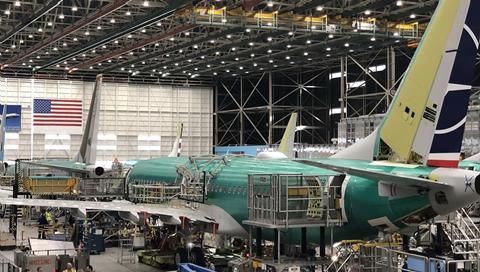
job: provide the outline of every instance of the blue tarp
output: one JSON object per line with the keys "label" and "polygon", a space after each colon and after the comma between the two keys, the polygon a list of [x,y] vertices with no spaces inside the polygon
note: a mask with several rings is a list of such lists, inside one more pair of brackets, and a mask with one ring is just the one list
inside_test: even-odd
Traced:
{"label": "blue tarp", "polygon": [[188,263],[182,263],[178,265],[178,270],[181,272],[216,272],[214,271],[194,264]]}

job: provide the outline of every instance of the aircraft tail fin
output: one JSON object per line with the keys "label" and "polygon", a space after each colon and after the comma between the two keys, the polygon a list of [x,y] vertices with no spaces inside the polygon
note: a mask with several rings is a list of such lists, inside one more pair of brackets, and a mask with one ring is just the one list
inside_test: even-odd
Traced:
{"label": "aircraft tail fin", "polygon": [[297,122],[298,114],[295,112],[291,114],[291,115],[288,123],[280,143],[278,151],[284,154],[289,158],[292,158],[294,154],[293,147],[294,147],[295,131]]}
{"label": "aircraft tail fin", "polygon": [[95,164],[96,160],[98,130],[99,124],[100,113],[101,97],[101,91],[103,78],[100,73],[96,78],[95,86],[93,92],[88,115],[83,134],[79,151],[74,160],[76,162],[90,164]]}
{"label": "aircraft tail fin", "polygon": [[[473,80],[474,62],[478,47],[478,37],[480,33],[480,21],[474,13],[478,12],[479,0],[441,0],[432,18],[383,121],[372,137],[358,143],[333,156],[337,158],[349,158],[357,156],[352,154],[352,150],[369,150],[361,156],[363,160],[384,159],[392,159],[403,163],[426,164],[433,166],[441,164],[433,164],[435,156],[442,157],[449,150],[456,149],[462,139],[457,136],[463,135],[464,123],[459,123],[458,116],[465,116],[468,105],[468,94]],[[448,139],[439,135],[451,133],[457,135]],[[447,146],[437,147],[440,143],[449,142]],[[356,145],[370,145],[365,148],[353,147]],[[447,165],[454,166],[454,162]],[[431,153],[437,153],[434,157]]]}
{"label": "aircraft tail fin", "polygon": [[5,104],[1,107],[3,107],[1,119],[0,128],[0,161],[4,161],[5,143],[6,129],[7,105]]}
{"label": "aircraft tail fin", "polygon": [[180,123],[178,126],[177,130],[177,134],[171,151],[168,157],[180,157],[181,153],[181,148],[183,133],[183,123]]}

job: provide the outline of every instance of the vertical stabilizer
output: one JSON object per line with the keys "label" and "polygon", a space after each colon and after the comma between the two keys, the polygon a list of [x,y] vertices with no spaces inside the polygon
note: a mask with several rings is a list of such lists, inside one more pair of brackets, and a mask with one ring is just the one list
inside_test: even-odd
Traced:
{"label": "vertical stabilizer", "polygon": [[4,103],[3,107],[1,119],[0,128],[0,161],[4,161],[5,143],[6,128],[7,110],[7,105],[5,104]]}
{"label": "vertical stabilizer", "polygon": [[297,119],[298,114],[296,112],[292,113],[286,128],[283,136],[280,143],[278,151],[284,154],[289,158],[292,158],[294,154],[293,148],[294,146],[295,131],[296,127]]}
{"label": "vertical stabilizer", "polygon": [[177,130],[177,134],[171,151],[168,157],[180,157],[181,153],[181,148],[183,132],[183,123],[180,123],[178,126]]}
{"label": "vertical stabilizer", "polygon": [[[432,148],[436,151],[434,135],[441,133],[449,133],[449,129],[445,130],[443,126],[437,127],[447,119],[445,110],[463,112],[467,110],[468,97],[462,96],[458,99],[451,97],[453,93],[468,91],[473,79],[468,76],[474,72],[473,62],[477,51],[479,30],[477,20],[467,19],[467,15],[478,13],[479,0],[441,0],[426,30],[388,111],[382,123],[374,133],[374,140],[362,141],[347,149],[338,153],[334,158],[360,158],[365,160],[380,159],[392,159],[403,163],[427,164],[427,160],[431,159]],[[463,134],[463,126],[456,121],[454,126],[450,126],[451,130]],[[461,144],[461,139],[451,138],[449,145],[455,145]],[[364,154],[351,154],[355,150],[369,150]],[[369,145],[365,148],[359,148],[355,145]]]}
{"label": "vertical stabilizer", "polygon": [[102,78],[102,74],[97,75],[94,89],[87,119],[82,137],[80,149],[74,160],[76,162],[88,164],[95,164],[96,160],[97,142],[99,122],[100,112],[101,98]]}

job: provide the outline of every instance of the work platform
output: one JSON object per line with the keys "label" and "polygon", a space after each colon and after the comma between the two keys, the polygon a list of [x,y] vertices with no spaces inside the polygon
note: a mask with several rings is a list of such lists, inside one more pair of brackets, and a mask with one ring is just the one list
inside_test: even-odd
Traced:
{"label": "work platform", "polygon": [[[331,262],[326,257],[326,243],[325,232],[328,227],[333,234],[333,229],[342,225],[345,221],[343,210],[342,185],[346,175],[312,175],[290,174],[251,174],[248,178],[248,219],[242,222],[256,229],[254,237],[250,229],[250,238],[255,237],[255,255],[252,261],[252,268],[272,268],[276,271],[295,269],[291,271],[314,271],[316,265],[325,267]],[[282,232],[290,229],[301,229],[300,241],[302,258],[293,258],[282,255]],[[273,256],[264,256],[262,243],[263,237],[263,229],[273,230]],[[309,253],[307,245],[312,242],[320,244],[320,258],[316,258]],[[319,232],[319,241],[307,241],[307,228],[311,231],[316,228]],[[251,254],[253,245],[251,240],[250,247]]]}
{"label": "work platform", "polygon": [[294,174],[255,174],[249,175],[248,182],[248,220],[243,221],[243,223],[252,226],[273,229],[281,229],[311,227],[332,227],[341,226],[344,221],[342,214],[342,192],[341,187],[344,177],[343,175],[331,176],[333,175],[324,175],[310,176]]}

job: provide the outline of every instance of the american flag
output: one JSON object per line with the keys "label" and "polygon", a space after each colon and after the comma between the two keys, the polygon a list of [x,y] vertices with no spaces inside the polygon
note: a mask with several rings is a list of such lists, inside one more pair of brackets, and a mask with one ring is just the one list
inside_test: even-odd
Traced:
{"label": "american flag", "polygon": [[35,128],[35,132],[40,133],[81,133],[82,121],[82,100],[60,99],[34,99],[33,104],[33,125]]}

